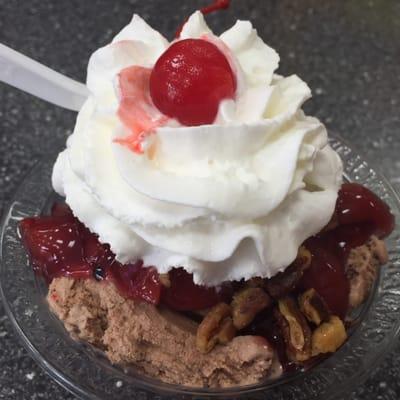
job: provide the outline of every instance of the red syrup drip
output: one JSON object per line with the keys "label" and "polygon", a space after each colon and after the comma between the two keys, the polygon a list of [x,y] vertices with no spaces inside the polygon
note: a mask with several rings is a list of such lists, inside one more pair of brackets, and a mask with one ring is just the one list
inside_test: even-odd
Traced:
{"label": "red syrup drip", "polygon": [[[213,3],[208,6],[204,7],[200,9],[203,15],[207,15],[217,11],[225,10],[229,8],[230,6],[230,0],[215,0]],[[179,38],[183,28],[186,23],[188,19],[186,19],[184,23],[180,25],[175,34],[175,38]]]}
{"label": "red syrup drip", "polygon": [[115,142],[125,146],[135,153],[143,153],[142,144],[145,138],[154,133],[157,128],[164,125],[167,122],[168,118],[164,116],[154,107],[150,94],[150,88],[149,84],[152,71],[151,69],[137,66],[132,66],[124,69],[119,73],[118,78],[120,94],[120,101],[118,111],[118,115],[120,119],[129,132],[129,136],[115,139]]}

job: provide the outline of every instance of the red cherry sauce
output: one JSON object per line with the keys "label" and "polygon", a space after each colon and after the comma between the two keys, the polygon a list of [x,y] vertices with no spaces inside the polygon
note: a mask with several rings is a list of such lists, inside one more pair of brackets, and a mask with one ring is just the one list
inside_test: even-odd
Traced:
{"label": "red cherry sauce", "polygon": [[[305,273],[298,289],[301,292],[313,287],[324,298],[332,312],[340,317],[344,318],[348,310],[349,283],[345,273],[345,264],[350,251],[354,248],[364,244],[374,234],[382,238],[390,234],[394,227],[394,218],[387,205],[368,189],[360,185],[345,183],[339,193],[334,215],[332,219],[337,226],[333,229],[319,234],[307,240],[304,245],[312,252],[312,265]],[[242,334],[260,335],[265,337],[276,350],[284,372],[288,373],[303,369],[308,369],[326,356],[315,357],[301,365],[291,362],[288,358],[284,341],[282,335],[270,310],[258,315],[249,327],[244,330]]]}
{"label": "red cherry sauce", "polygon": [[231,288],[227,285],[217,288],[201,286],[194,283],[192,274],[188,274],[183,268],[178,268],[170,271],[169,276],[171,284],[169,288],[164,289],[162,297],[162,302],[169,307],[177,311],[190,311],[201,310],[212,306],[221,301],[229,299],[231,295]]}
{"label": "red cherry sauce", "polygon": [[110,249],[109,245],[100,243],[96,235],[92,234],[78,219],[74,217],[69,207],[64,204],[54,204],[51,215],[47,216],[27,218],[20,222],[20,234],[29,253],[33,267],[36,273],[43,276],[49,284],[54,278],[63,276],[78,279],[87,279],[94,278],[98,280],[112,280],[124,297],[129,298],[144,300],[154,304],[158,304],[161,296],[161,285],[156,270],[151,267],[144,267],[141,262],[131,265],[123,265],[115,260],[115,256]]}
{"label": "red cherry sauce", "polygon": [[341,187],[332,221],[337,222],[337,228],[319,234],[307,240],[304,245],[311,251],[313,257],[311,266],[305,273],[300,286],[304,290],[312,287],[324,298],[332,312],[344,319],[348,309],[349,283],[345,273],[345,263],[351,250],[365,243],[371,235],[376,235],[381,238],[388,236],[393,230],[395,222],[388,205],[367,188],[355,183],[345,183]]}
{"label": "red cherry sauce", "polygon": [[374,234],[381,238],[388,236],[393,231],[395,224],[394,216],[391,214],[389,206],[375,194],[365,187],[359,184],[353,183],[345,183],[340,190],[335,212],[339,225],[350,225],[367,223],[370,224]]}
{"label": "red cherry sauce", "polygon": [[[218,11],[222,10],[227,9],[230,7],[230,0],[214,0],[214,2],[208,6],[201,8],[200,11],[205,15]],[[184,26],[187,21],[187,18],[184,23],[178,28],[175,34],[175,38],[179,38],[181,33]]]}
{"label": "red cherry sauce", "polygon": [[182,124],[188,126],[195,126],[213,123],[217,115],[220,102],[224,99],[234,98],[236,91],[236,77],[225,55],[215,44],[203,39],[186,39],[175,42],[163,53],[156,63],[151,73],[150,80],[150,93],[154,104],[163,114],[176,119]]}
{"label": "red cherry sauce", "polygon": [[171,285],[168,289],[161,285],[158,273],[154,267],[145,267],[140,260],[135,263],[123,265],[117,261],[108,244],[103,244],[99,242],[97,235],[91,233],[73,214],[71,210],[66,204],[56,203],[52,208],[51,215],[47,216],[27,218],[20,222],[20,232],[25,245],[28,250],[34,270],[49,283],[55,278],[64,276],[76,279],[86,279],[107,280],[113,282],[123,296],[127,298],[143,300],[156,305],[161,301],[173,309],[181,311],[192,311],[207,308],[223,300],[229,300],[231,295],[231,288],[226,285],[219,288],[209,288],[194,284],[192,275],[181,268],[172,270],[169,274]]}
{"label": "red cherry sauce", "polygon": [[143,267],[143,262],[139,261],[134,264],[123,265],[117,262],[113,263],[109,271],[109,276],[121,293],[124,294],[127,298],[143,300],[156,305],[160,302],[162,286],[159,279],[159,276],[155,268],[151,267]]}
{"label": "red cherry sauce", "polygon": [[[141,261],[132,264],[124,265],[118,262],[107,244],[101,244],[96,236],[74,217],[70,209],[64,204],[54,204],[50,216],[26,218],[20,224],[21,235],[31,257],[34,270],[49,282],[56,277],[65,276],[77,279],[104,279],[112,281],[125,297],[144,300],[153,304],[162,303],[177,311],[192,311],[207,308],[221,301],[229,301],[233,290],[231,285],[223,285],[218,288],[209,288],[194,284],[192,276],[180,268],[173,269],[169,275],[171,284],[169,288],[162,286],[156,269],[152,267],[145,267]],[[305,244],[310,250],[313,257],[311,266],[305,273],[301,283],[301,289],[315,288],[325,300],[333,313],[343,318],[347,312],[349,285],[344,269],[346,259],[351,249],[365,243],[372,234],[384,237],[390,234],[394,227],[394,218],[387,205],[369,190],[357,184],[345,184],[340,191],[333,219],[339,225],[334,229],[317,235],[307,240]],[[277,335],[269,334],[269,340],[279,345]]]}
{"label": "red cherry sauce", "polygon": [[21,233],[26,246],[29,250],[32,261],[34,270],[42,274],[49,282],[53,277],[64,276],[68,276],[76,278],[83,278],[90,277],[91,272],[90,267],[84,258],[83,245],[79,224],[67,217],[61,216],[54,217],[26,218],[21,223]]}
{"label": "red cherry sauce", "polygon": [[147,136],[155,132],[157,128],[163,125],[167,122],[168,118],[162,115],[154,106],[150,96],[149,86],[151,69],[137,66],[132,66],[124,69],[118,74],[120,97],[120,102],[118,112],[119,118],[130,133],[127,137],[115,139],[115,142],[126,146],[131,150],[137,153],[143,153],[142,142]]}

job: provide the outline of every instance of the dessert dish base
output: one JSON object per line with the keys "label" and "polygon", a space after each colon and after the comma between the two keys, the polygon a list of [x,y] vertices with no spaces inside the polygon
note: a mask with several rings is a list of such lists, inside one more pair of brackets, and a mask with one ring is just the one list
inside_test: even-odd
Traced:
{"label": "dessert dish base", "polygon": [[[271,381],[249,386],[244,386],[218,390],[190,388],[166,384],[144,376],[138,371],[132,371],[128,374],[120,368],[111,365],[103,355],[93,347],[74,341],[57,318],[51,312],[46,301],[47,285],[35,275],[29,265],[28,258],[17,232],[18,223],[22,218],[43,213],[57,199],[51,187],[50,177],[54,159],[50,158],[37,164],[21,184],[4,215],[1,234],[0,273],[0,289],[6,311],[18,335],[33,358],[59,383],[80,398],[91,399],[121,398],[160,399],[221,398],[225,399],[242,397],[278,399],[331,399],[341,397],[346,392],[351,390],[376,368],[377,364],[396,341],[400,327],[400,316],[397,311],[400,300],[400,228],[396,227],[392,235],[385,240],[389,253],[389,261],[382,269],[368,300],[354,315],[362,324],[355,325],[350,332],[350,338],[341,349],[323,362],[304,372],[299,372]],[[332,138],[331,143],[343,160],[345,167],[345,176],[348,180],[358,182],[370,188],[389,205],[396,219],[400,219],[400,200],[384,178],[380,177],[363,158],[340,139]]]}

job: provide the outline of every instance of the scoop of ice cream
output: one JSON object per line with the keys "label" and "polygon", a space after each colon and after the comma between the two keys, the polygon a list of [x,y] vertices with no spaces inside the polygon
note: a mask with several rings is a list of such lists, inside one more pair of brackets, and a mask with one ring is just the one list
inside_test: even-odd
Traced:
{"label": "scoop of ice cream", "polygon": [[224,54],[235,72],[237,85],[235,98],[222,101],[213,125],[185,126],[170,118],[164,120],[150,100],[144,105],[150,122],[157,121],[152,132],[144,136],[140,153],[123,144],[132,133],[118,112],[121,102],[120,73],[127,68],[134,66],[151,69],[169,46],[168,41],[136,15],[111,43],[95,52],[89,62],[87,82],[91,95],[79,113],[74,133],[68,140],[67,149],[58,157],[53,174],[53,184],[56,191],[63,195],[77,217],[104,242],[109,243],[118,260],[124,263],[141,258],[146,265],[154,265],[162,274],[174,267],[181,266],[193,274],[196,283],[215,285],[227,280],[248,279],[255,276],[270,277],[286,268],[295,258],[300,244],[327,224],[333,212],[342,175],[342,166],[338,155],[329,147],[326,129],[318,119],[304,115],[301,106],[311,95],[309,87],[298,76],[282,77],[274,74],[279,62],[278,54],[263,42],[249,22],[241,21],[217,38],[207,26],[200,12],[191,16],[182,31],[180,39],[202,38],[215,44]]}
{"label": "scoop of ice cream", "polygon": [[50,285],[48,299],[50,308],[62,321],[69,332],[76,338],[87,341],[103,349],[111,362],[127,367],[132,367],[151,376],[173,384],[216,388],[254,384],[263,379],[279,377],[282,370],[272,347],[262,336],[238,336],[226,345],[217,347],[207,354],[200,353],[196,346],[196,336],[197,324],[184,316],[165,309],[161,309],[144,302],[140,303],[122,298],[114,286],[105,282],[99,283],[93,280],[74,280],[66,278],[56,278]]}

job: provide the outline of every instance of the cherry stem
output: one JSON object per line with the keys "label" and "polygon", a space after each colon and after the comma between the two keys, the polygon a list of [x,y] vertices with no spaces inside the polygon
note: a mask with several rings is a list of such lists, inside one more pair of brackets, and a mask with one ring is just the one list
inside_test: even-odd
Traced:
{"label": "cherry stem", "polygon": [[230,5],[230,0],[215,0],[211,5],[201,8],[201,10],[200,11],[205,15],[209,14],[213,12],[221,10],[228,9]]}
{"label": "cherry stem", "polygon": [[[217,11],[224,10],[228,9],[230,6],[230,0],[214,0],[213,3],[200,9],[203,15],[206,15]],[[175,38],[179,38],[181,33],[184,26],[188,20],[188,18],[186,18],[183,24],[179,26],[175,34]]]}

